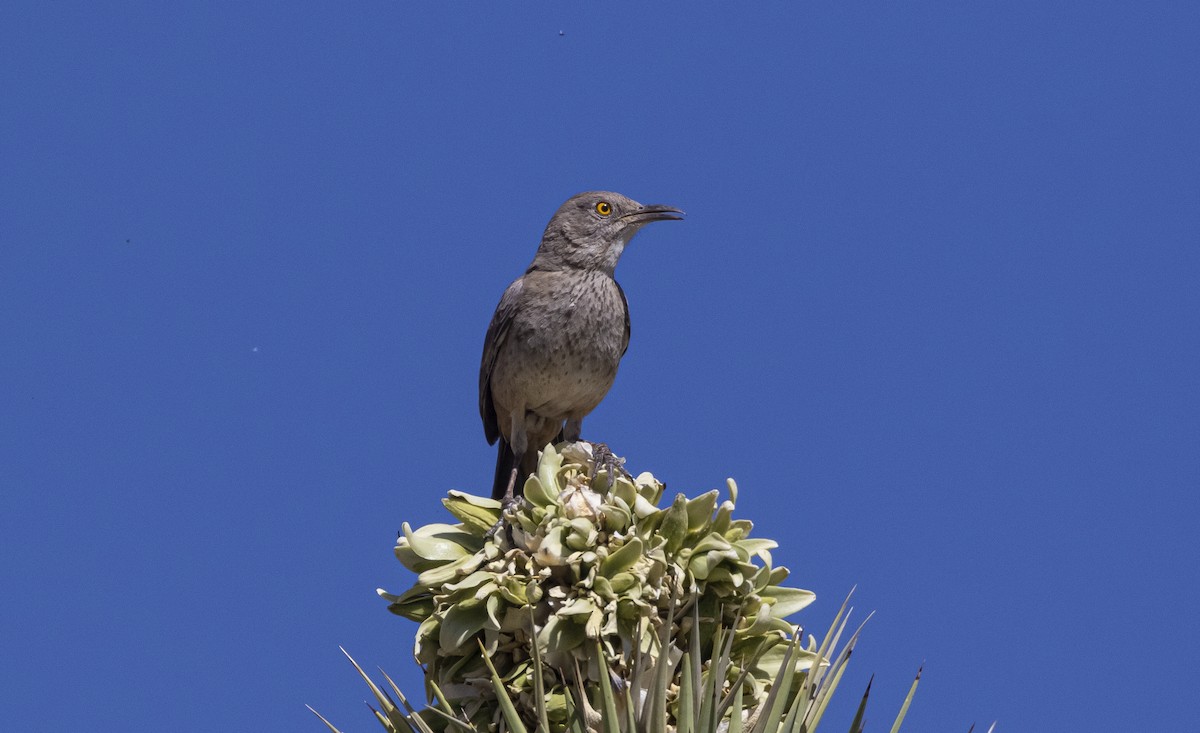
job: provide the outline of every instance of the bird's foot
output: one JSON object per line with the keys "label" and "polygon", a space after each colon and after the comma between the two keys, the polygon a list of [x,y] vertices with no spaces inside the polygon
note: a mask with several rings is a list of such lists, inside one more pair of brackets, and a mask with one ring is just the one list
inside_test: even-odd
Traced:
{"label": "bird's foot", "polygon": [[510,546],[515,544],[513,533],[513,523],[509,518],[525,501],[523,496],[515,496],[510,492],[500,499],[501,507],[499,519],[485,534],[485,540],[492,540],[504,528],[505,537]]}
{"label": "bird's foot", "polygon": [[[501,505],[500,517],[495,525],[485,534],[485,539],[491,540],[502,526],[507,523],[507,517],[510,513],[519,503],[521,498],[516,496],[515,490],[517,478],[519,471],[519,465],[515,459],[505,491],[499,498]],[[511,543],[511,527],[508,534]]]}
{"label": "bird's foot", "polygon": [[602,443],[591,443],[593,456],[593,476],[602,469],[607,472],[608,485],[610,491],[615,483],[618,471],[625,477],[632,479],[632,475],[624,468],[624,459],[617,457],[606,444]]}

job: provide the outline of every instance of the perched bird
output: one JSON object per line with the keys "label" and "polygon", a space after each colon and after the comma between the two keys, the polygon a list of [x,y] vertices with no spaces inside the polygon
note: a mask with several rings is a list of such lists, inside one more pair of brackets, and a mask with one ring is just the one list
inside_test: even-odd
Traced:
{"label": "perched bird", "polygon": [[492,497],[511,502],[535,468],[538,451],[554,440],[579,440],[583,418],[594,409],[609,391],[629,342],[630,324],[626,297],[612,275],[624,248],[643,225],[654,221],[683,219],[683,211],[665,205],[643,205],[618,193],[597,191],[578,194],[564,203],[549,221],[531,266],[503,294],[487,330],[480,367],[479,407],[488,444],[499,443]]}

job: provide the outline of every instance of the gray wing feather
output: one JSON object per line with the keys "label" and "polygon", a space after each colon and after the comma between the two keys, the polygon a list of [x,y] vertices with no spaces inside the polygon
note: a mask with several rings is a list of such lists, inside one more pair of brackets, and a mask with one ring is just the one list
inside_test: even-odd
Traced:
{"label": "gray wing feather", "polygon": [[624,292],[619,283],[614,280],[621,298],[624,315],[625,334],[624,335],[624,345],[622,351],[622,357],[626,353],[630,339],[631,333],[631,326],[628,303]]}
{"label": "gray wing feather", "polygon": [[523,288],[523,278],[517,278],[505,291],[497,307],[487,330],[481,362],[479,381],[479,407],[486,437],[489,444],[493,444],[500,435],[500,431],[492,398],[491,379],[498,355],[503,348],[510,326],[519,307],[520,295]]}

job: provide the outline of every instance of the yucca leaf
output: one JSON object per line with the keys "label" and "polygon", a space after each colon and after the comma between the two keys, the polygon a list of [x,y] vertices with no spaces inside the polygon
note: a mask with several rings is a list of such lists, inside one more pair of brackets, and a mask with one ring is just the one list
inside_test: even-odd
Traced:
{"label": "yucca leaf", "polygon": [[676,710],[677,733],[692,733],[696,722],[695,717],[696,709],[694,703],[697,685],[694,673],[693,657],[690,651],[684,653],[681,664],[681,672]]}
{"label": "yucca leaf", "polygon": [[479,650],[483,660],[489,671],[494,693],[500,706],[501,711],[509,730],[513,733],[528,733],[504,684],[488,656],[483,644],[479,642]]}
{"label": "yucca leaf", "polygon": [[608,660],[601,643],[597,640],[593,645],[593,654],[600,667],[598,685],[600,690],[602,718],[601,722],[605,733],[620,733],[620,720],[617,713]]}
{"label": "yucca leaf", "polygon": [[367,706],[379,723],[390,733],[396,733],[396,729],[386,717],[373,707],[367,704]]}
{"label": "yucca leaf", "polygon": [[[718,624],[714,634],[713,655],[714,683],[712,687],[713,701],[713,708],[711,718],[713,725],[719,724],[732,699],[733,687],[728,695],[722,697],[723,689],[732,664],[731,651],[736,634],[734,632],[742,620],[742,612],[739,606],[732,621],[728,626]],[[723,607],[717,614],[718,619],[723,618],[724,610]]]}
{"label": "yucca leaf", "polygon": [[624,702],[623,712],[624,714],[622,721],[623,725],[623,730],[627,733],[634,733],[638,730],[636,724],[637,716],[635,708],[635,697],[640,697],[640,689],[633,687],[627,680],[620,687]]}
{"label": "yucca leaf", "polygon": [[[731,691],[730,695],[728,708],[729,712],[729,722],[728,733],[742,733],[743,729],[744,697],[744,686],[740,678]],[[717,720],[721,720],[722,716],[718,713]]]}
{"label": "yucca leaf", "polygon": [[821,682],[808,717],[807,724],[809,729],[814,730],[819,722],[835,691],[848,664],[850,658],[866,624],[874,614],[872,611],[856,629],[836,659],[830,666],[827,680]]}
{"label": "yucca leaf", "polygon": [[793,651],[800,642],[797,634],[788,645],[777,675],[765,700],[761,702],[757,711],[758,716],[752,733],[766,733],[766,731],[775,731],[778,727],[783,707],[796,669],[791,662]]}
{"label": "yucca leaf", "polygon": [[848,604],[855,590],[853,587],[834,618],[817,651],[817,657],[820,661],[811,668],[807,676],[807,694],[811,699],[820,682],[824,661],[827,657],[827,652],[832,648],[836,648],[836,641],[848,621],[849,613]]}
{"label": "yucca leaf", "polygon": [[[460,719],[437,708],[429,707],[427,709],[433,716],[445,721],[449,724],[469,733],[476,733],[474,728],[471,724]],[[432,731],[433,729],[426,722],[422,721],[422,726],[421,731]]]}
{"label": "yucca leaf", "polygon": [[874,675],[872,675],[869,680],[853,720],[852,720],[849,733],[863,733],[865,711],[871,689],[873,682]]}
{"label": "yucca leaf", "polygon": [[393,728],[402,728],[407,730],[409,726],[397,707],[387,694],[377,686],[347,651],[343,648],[339,647],[344,654],[368,685],[385,714],[384,720]]}
{"label": "yucca leaf", "polygon": [[449,716],[453,717],[454,712],[448,700],[435,681],[427,679],[427,684],[430,690],[432,699],[436,703],[437,709]]}
{"label": "yucca leaf", "polygon": [[566,733],[588,733],[587,727],[575,698],[575,694],[569,687],[565,689],[565,696],[568,718],[570,722]]}
{"label": "yucca leaf", "polygon": [[307,708],[315,715],[334,733],[340,733],[342,732],[338,729],[323,716],[318,712],[310,706],[306,705]]}
{"label": "yucca leaf", "polygon": [[539,645],[536,641],[537,637],[536,628],[531,614],[529,618],[529,645],[532,662],[531,673],[533,677],[535,704],[538,724],[537,733],[550,733],[550,728],[546,703],[546,696],[543,667]]}
{"label": "yucca leaf", "polygon": [[661,624],[657,638],[658,646],[658,654],[653,663],[653,674],[646,704],[643,709],[641,724],[644,733],[666,733],[666,699],[667,689],[674,665],[671,661],[670,646],[671,621],[674,617],[676,603],[674,593],[669,600],[667,619]]}
{"label": "yucca leaf", "polygon": [[[692,691],[690,695],[681,698],[684,702],[692,707],[693,711],[698,712],[701,702],[702,689],[701,684],[703,664],[703,657],[701,647],[701,621],[699,605],[693,603],[691,610],[692,623],[689,638],[690,661],[692,676]],[[694,717],[693,723],[699,722]],[[715,498],[716,491],[712,492]]]}
{"label": "yucca leaf", "polygon": [[404,708],[408,712],[404,719],[406,724],[416,733],[434,733],[428,725],[410,704],[398,686],[382,668],[378,668],[380,673],[388,683]]}
{"label": "yucca leaf", "polygon": [[[891,729],[891,733],[898,733],[901,725],[906,715],[918,685],[923,668],[923,664],[919,669],[911,685],[908,693],[905,698],[900,711]],[[993,729],[995,724],[993,723]]]}
{"label": "yucca leaf", "polygon": [[805,720],[804,730],[809,731],[815,731],[833,695],[839,684],[853,649],[853,642],[846,647],[839,659],[841,663],[837,664],[823,681],[810,705]]}

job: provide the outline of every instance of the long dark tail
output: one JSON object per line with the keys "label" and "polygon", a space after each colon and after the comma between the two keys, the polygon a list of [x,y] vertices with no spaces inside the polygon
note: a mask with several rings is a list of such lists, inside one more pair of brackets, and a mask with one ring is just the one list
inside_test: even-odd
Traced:
{"label": "long dark tail", "polygon": [[[494,473],[492,498],[499,500],[503,499],[507,490],[512,470],[516,458],[509,442],[501,435],[498,440],[497,453],[497,459]],[[537,452],[540,448],[528,452],[521,460],[514,490],[514,496],[522,496],[525,479],[536,470]],[[563,434],[560,430],[554,441],[555,445],[563,441]]]}
{"label": "long dark tail", "polygon": [[[515,458],[514,454],[507,440],[502,435],[498,441],[497,459],[495,469],[492,494],[492,498],[499,500],[504,499]],[[522,482],[518,481],[518,484],[513,492],[519,496]]]}

